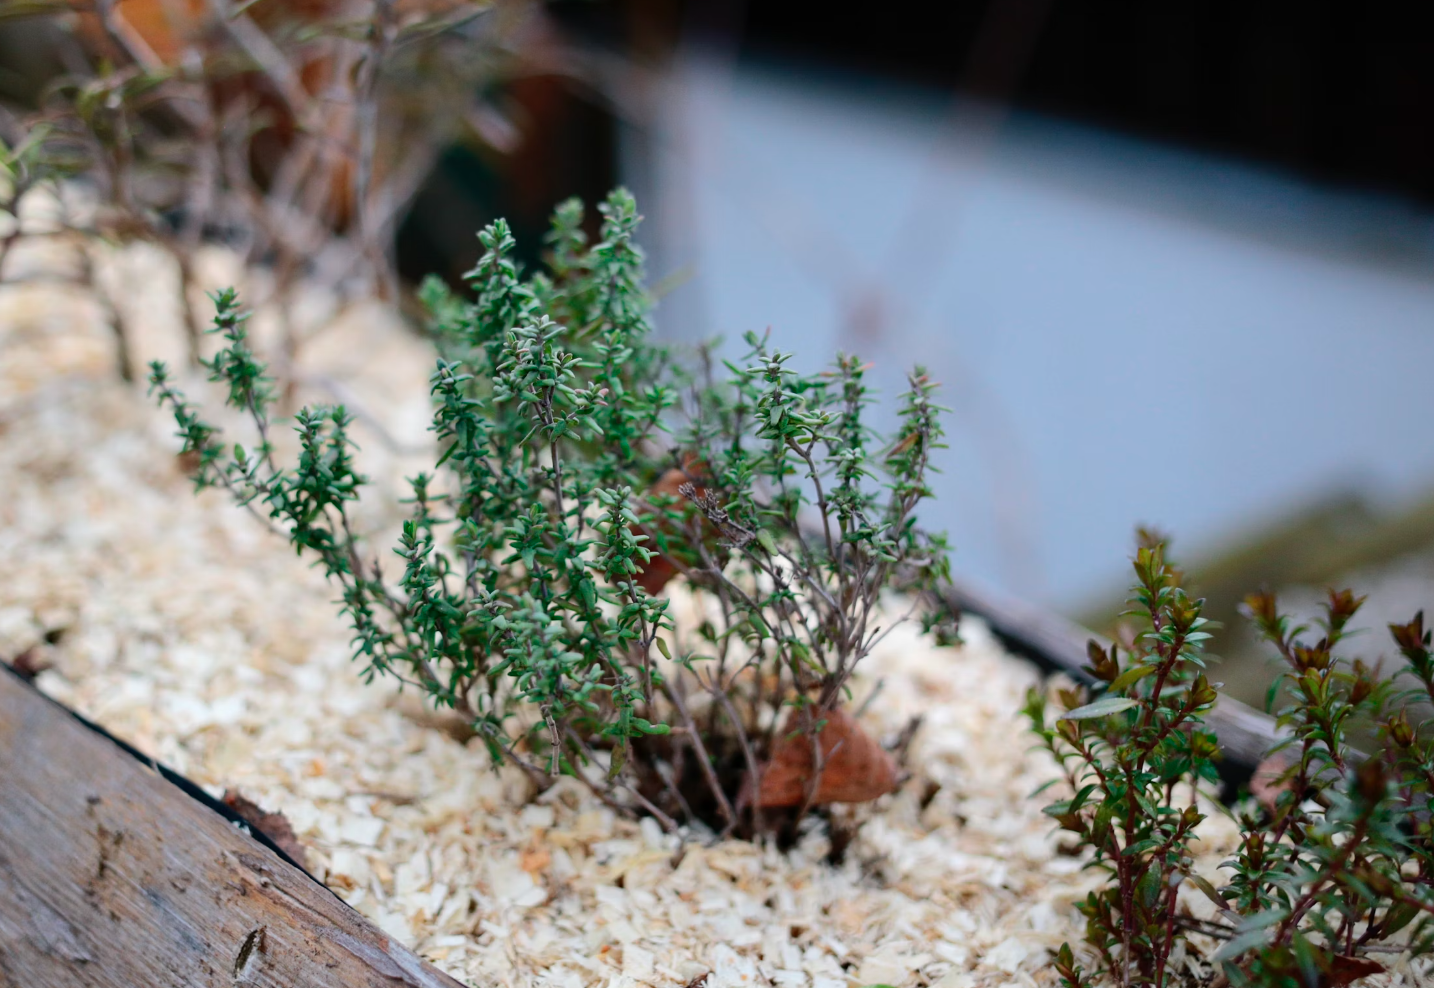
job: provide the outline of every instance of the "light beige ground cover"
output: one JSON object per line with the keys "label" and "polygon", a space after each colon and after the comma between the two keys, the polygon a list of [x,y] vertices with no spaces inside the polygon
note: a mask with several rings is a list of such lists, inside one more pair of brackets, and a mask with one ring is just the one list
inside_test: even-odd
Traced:
{"label": "light beige ground cover", "polygon": [[[115,380],[112,338],[91,301],[71,288],[0,285],[0,657],[34,646],[55,668],[40,677],[42,688],[214,792],[231,787],[290,818],[320,876],[363,913],[443,968],[476,985],[682,985],[710,970],[709,986],[1054,985],[1048,952],[1081,934],[1074,906],[1096,879],[1060,850],[1050,822],[1028,796],[1054,769],[1032,751],[1017,709],[1037,675],[969,621],[965,647],[941,649],[899,631],[870,660],[857,697],[886,680],[865,718],[873,732],[891,737],[917,712],[926,718],[910,752],[917,775],[897,793],[857,812],[860,829],[841,866],[826,864],[827,836],[816,828],[789,854],[736,841],[708,845],[663,834],[653,822],[619,819],[576,784],[562,783],[535,798],[516,772],[494,772],[476,740],[465,746],[416,718],[388,685],[359,683],[328,585],[259,524],[212,492],[194,497],[175,460],[171,427],[136,388]],[[378,309],[335,311],[320,298],[311,307],[321,332],[302,357],[320,400],[336,388],[396,422],[390,438],[401,447],[421,443],[427,351]],[[112,262],[135,288],[140,351],[181,353],[165,267],[155,257],[133,252]],[[369,469],[382,477],[402,471],[408,460],[368,433]],[[1212,868],[1231,847],[1232,829],[1218,818],[1207,825],[1206,860]]]}

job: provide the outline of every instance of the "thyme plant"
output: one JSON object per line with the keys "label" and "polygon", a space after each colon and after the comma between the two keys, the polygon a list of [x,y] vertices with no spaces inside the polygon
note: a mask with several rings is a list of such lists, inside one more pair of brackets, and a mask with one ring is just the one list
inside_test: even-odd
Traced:
{"label": "thyme plant", "polygon": [[[431,381],[436,468],[415,478],[395,554],[402,569],[385,566],[354,528],[351,507],[363,490],[343,407],[306,408],[297,415],[298,462],[281,465],[273,451],[269,376],[251,347],[235,293],[217,294],[215,328],[227,344],[205,367],[255,426],[250,446],[229,445],[175,386],[162,363],[152,366],[152,390],[173,413],[198,486],[219,486],[280,529],[337,584],[366,677],[395,677],[470,719],[494,757],[520,766],[541,787],[560,774],[575,775],[615,807],[638,807],[671,828],[700,819],[725,832],[753,833],[792,823],[790,808],[763,816],[760,781],[782,742],[805,737],[816,759],[797,817],[815,803],[829,749],[819,739],[844,700],[853,670],[896,620],[881,609],[889,590],[906,590],[918,601],[947,571],[945,540],[918,527],[915,509],[930,493],[930,457],[942,438],[931,381],[913,372],[894,436],[879,438],[865,420],[872,400],[860,361],[840,356],[830,371],[802,376],[763,338],[748,336],[745,360],[719,363],[708,350],[690,368],[653,338],[633,199],[620,189],[601,204],[601,239],[588,244],[579,202],[561,205],[548,235],[548,270],[525,277],[511,258],[514,241],[502,220],[480,233],[484,254],[469,275],[472,299],[459,298],[433,279],[422,287],[439,353]],[[695,626],[675,629],[666,582],[683,582],[700,602]]]}
{"label": "thyme plant", "polygon": [[[1423,714],[1434,700],[1434,655],[1422,615],[1389,629],[1405,663],[1391,678],[1363,660],[1341,657],[1349,623],[1364,600],[1347,590],[1331,591],[1315,629],[1293,625],[1269,592],[1250,595],[1244,606],[1285,666],[1267,696],[1284,736],[1265,764],[1278,766],[1265,804],[1247,801],[1238,817],[1242,835],[1237,855],[1223,864],[1230,877],[1220,888],[1191,871],[1192,830],[1203,817],[1195,793],[1213,780],[1217,742],[1200,724],[1216,696],[1202,669],[1200,602],[1188,599],[1158,545],[1144,547],[1136,557],[1137,599],[1150,625],[1124,659],[1092,644],[1090,668],[1102,694],[1091,703],[1079,690],[1061,696],[1067,710],[1051,727],[1042,698],[1033,693],[1027,706],[1034,728],[1062,765],[1074,796],[1046,808],[1092,855],[1092,864],[1111,872],[1112,882],[1084,902],[1088,946],[1098,965],[1088,974],[1067,944],[1057,955],[1056,968],[1067,988],[1083,988],[1106,976],[1120,985],[1167,985],[1179,976],[1169,961],[1192,933],[1217,942],[1208,955],[1231,985],[1333,988],[1384,969],[1380,959],[1406,952],[1415,957],[1434,952],[1434,733]],[[1215,919],[1203,922],[1180,908],[1176,890],[1186,882],[1216,905]],[[1349,739],[1360,724],[1377,728],[1373,750],[1360,752]]]}
{"label": "thyme plant", "polygon": [[[1384,969],[1378,958],[1407,951],[1416,956],[1434,951],[1434,849],[1430,821],[1434,779],[1434,738],[1425,716],[1434,694],[1434,666],[1421,612],[1409,623],[1388,628],[1405,661],[1390,679],[1364,660],[1337,655],[1347,638],[1347,625],[1365,600],[1347,590],[1331,591],[1315,627],[1293,625],[1269,592],[1250,595],[1244,605],[1265,639],[1274,646],[1284,667],[1268,698],[1289,738],[1279,747],[1286,767],[1277,780],[1277,797],[1268,812],[1242,816],[1244,839],[1232,867],[1235,879],[1219,893],[1236,928],[1218,955],[1233,984],[1342,984]],[[1361,752],[1350,741],[1359,724],[1379,725],[1373,751]]]}

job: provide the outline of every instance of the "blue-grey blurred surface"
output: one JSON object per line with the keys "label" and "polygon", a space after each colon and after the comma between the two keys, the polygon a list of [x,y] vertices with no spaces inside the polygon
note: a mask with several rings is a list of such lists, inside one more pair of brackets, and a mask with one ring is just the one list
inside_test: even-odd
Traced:
{"label": "blue-grey blurred surface", "polygon": [[1245,532],[1335,491],[1356,490],[1393,509],[1434,484],[1434,391],[1427,382],[1434,351],[1434,222],[1401,200],[1320,187],[1272,170],[953,99],[941,92],[713,59],[686,58],[666,80],[656,121],[629,141],[627,177],[644,197],[656,273],[677,282],[658,312],[665,332],[690,340],[721,334],[735,356],[743,332],[771,327],[774,342],[812,368],[840,348],[867,356],[889,402],[907,365],[920,361],[945,385],[951,448],[943,454],[940,497],[926,519],[951,531],[959,570],[1028,597],[1073,609],[1123,585],[1134,526],[1143,522],[1173,532],[1186,550],[1207,553]]}

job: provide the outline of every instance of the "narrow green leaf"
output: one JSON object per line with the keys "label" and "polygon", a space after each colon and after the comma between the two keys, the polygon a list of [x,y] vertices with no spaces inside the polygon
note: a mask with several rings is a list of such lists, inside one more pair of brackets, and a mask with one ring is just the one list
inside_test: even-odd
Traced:
{"label": "narrow green leaf", "polygon": [[1106,716],[1124,711],[1138,706],[1138,701],[1124,697],[1107,696],[1069,712],[1059,719],[1066,720],[1088,719]]}
{"label": "narrow green leaf", "polygon": [[1194,873],[1188,873],[1184,879],[1189,882],[1208,899],[1221,910],[1225,911],[1229,909],[1228,903],[1221,897],[1216,889],[1209,881]]}
{"label": "narrow green leaf", "polygon": [[1109,690],[1113,693],[1123,691],[1141,679],[1155,672],[1157,667],[1153,665],[1144,665],[1130,668],[1121,674],[1111,683]]}
{"label": "narrow green leaf", "polygon": [[1270,934],[1266,929],[1257,929],[1234,937],[1222,945],[1211,959],[1217,962],[1235,959],[1252,949],[1263,946],[1268,942]]}

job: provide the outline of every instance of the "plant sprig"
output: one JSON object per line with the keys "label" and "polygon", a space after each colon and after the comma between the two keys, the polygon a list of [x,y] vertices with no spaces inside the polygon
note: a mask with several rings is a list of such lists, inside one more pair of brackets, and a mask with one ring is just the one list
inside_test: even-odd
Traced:
{"label": "plant sprig", "polygon": [[[1100,686],[1094,700],[1081,689],[1066,691],[1061,698],[1068,710],[1049,726],[1044,695],[1032,690],[1026,710],[1035,731],[1059,762],[1075,796],[1048,806],[1045,810],[1093,852],[1092,864],[1110,873],[1111,883],[1079,906],[1087,924],[1087,941],[1101,960],[1101,971],[1123,987],[1141,984],[1166,985],[1172,951],[1183,934],[1176,926],[1178,887],[1191,873],[1194,829],[1204,818],[1199,798],[1202,788],[1215,783],[1216,740],[1202,725],[1217,696],[1206,674],[1203,650],[1208,621],[1201,616],[1203,601],[1190,598],[1177,584],[1177,570],[1167,561],[1162,543],[1142,545],[1133,563],[1138,578],[1130,600],[1145,626],[1123,658],[1117,645],[1107,651],[1091,642],[1089,671]],[[1072,966],[1065,980],[1080,983]]]}

